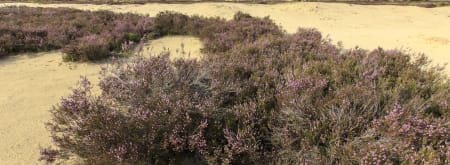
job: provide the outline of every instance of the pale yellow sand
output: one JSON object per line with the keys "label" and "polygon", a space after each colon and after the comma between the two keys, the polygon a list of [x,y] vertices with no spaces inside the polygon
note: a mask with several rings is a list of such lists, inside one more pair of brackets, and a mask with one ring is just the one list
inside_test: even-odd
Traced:
{"label": "pale yellow sand", "polygon": [[49,135],[45,128],[44,123],[50,119],[49,111],[53,105],[57,103],[61,97],[70,93],[69,87],[73,87],[82,74],[95,81],[99,70],[99,65],[87,64],[63,63],[60,52],[51,52],[26,55],[21,55],[0,59],[0,137],[1,141],[0,146],[0,164],[35,164],[39,155],[39,146],[48,146],[50,142]]}
{"label": "pale yellow sand", "polygon": [[[110,10],[116,12],[130,12],[140,14],[148,14],[152,17],[161,11],[170,10],[192,15],[215,16],[223,17],[229,19],[238,11],[248,12],[252,15],[261,17],[269,15],[275,22],[283,26],[286,31],[291,33],[296,31],[298,27],[314,27],[322,31],[324,35],[328,35],[335,41],[343,41],[345,47],[351,48],[357,45],[363,48],[372,49],[376,48],[380,46],[384,48],[397,48],[420,53],[426,53],[436,64],[450,63],[450,6],[435,8],[422,8],[413,6],[369,5],[359,5],[328,3],[287,3],[267,5],[259,4],[215,3],[176,4],[114,5],[59,4],[33,4],[18,3],[14,4],[0,4],[0,5],[19,5],[47,7],[68,7],[86,10]],[[450,67],[447,67],[446,73],[450,73]]]}
{"label": "pale yellow sand", "polygon": [[[72,63],[62,62],[61,53],[54,50],[54,52],[47,53],[24,54],[0,59],[0,151],[0,165],[19,164],[38,164],[37,160],[39,156],[39,146],[47,147],[51,143],[48,132],[45,127],[44,123],[50,120],[50,115],[49,111],[53,105],[57,104],[61,97],[70,94],[70,88],[75,86],[81,76],[87,76],[93,84],[97,84],[100,68],[103,64]],[[174,36],[172,37],[166,37],[152,41],[144,46],[144,55],[151,54],[157,54],[163,50],[163,46],[169,48],[171,53],[171,58],[188,57],[181,54],[181,43],[183,43],[186,52],[191,52],[190,58],[196,58],[201,56],[199,49],[201,48],[201,42],[197,39],[193,37]],[[175,52],[177,48],[180,49],[179,53]]]}
{"label": "pale yellow sand", "polygon": [[155,53],[165,52],[169,51],[170,53],[170,58],[172,59],[183,58],[195,58],[197,59],[202,57],[200,50],[202,48],[202,44],[200,40],[198,38],[185,36],[167,36],[169,37],[164,37],[160,39],[150,41],[146,44],[144,46],[143,51],[139,54],[148,55],[155,55]]}

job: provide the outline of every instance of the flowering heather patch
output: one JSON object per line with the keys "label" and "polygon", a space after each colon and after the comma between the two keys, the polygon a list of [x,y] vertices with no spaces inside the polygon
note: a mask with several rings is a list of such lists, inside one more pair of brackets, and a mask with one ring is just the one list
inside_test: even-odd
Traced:
{"label": "flowering heather patch", "polygon": [[63,59],[71,61],[82,61],[95,60],[107,57],[115,53],[119,53],[123,51],[121,45],[129,42],[139,42],[142,37],[151,30],[151,18],[144,16],[139,16],[132,14],[115,14],[111,12],[103,11],[94,12],[77,10],[65,8],[41,8],[19,7],[1,7],[0,12],[0,50],[0,57],[23,52],[32,52],[53,50],[62,48],[66,55]]}
{"label": "flowering heather patch", "polygon": [[[72,155],[77,155],[88,164],[450,164],[450,106],[450,84],[438,67],[428,67],[429,62],[424,55],[413,56],[400,51],[379,49],[369,51],[357,48],[346,50],[334,45],[314,29],[300,29],[294,34],[286,34],[267,18],[255,18],[239,12],[233,20],[228,21],[198,17],[189,17],[174,13],[162,13],[155,20],[155,34],[189,34],[198,36],[205,42],[204,59],[197,60],[180,59],[171,62],[167,54],[146,58],[137,58],[128,63],[118,63],[102,69],[101,96],[91,95],[91,84],[84,77],[72,94],[66,97],[52,110],[53,120],[48,125],[57,149],[46,148],[41,151],[41,159],[48,162],[63,160]],[[206,22],[216,22],[209,26],[195,26]],[[86,40],[100,41],[87,37]]]}

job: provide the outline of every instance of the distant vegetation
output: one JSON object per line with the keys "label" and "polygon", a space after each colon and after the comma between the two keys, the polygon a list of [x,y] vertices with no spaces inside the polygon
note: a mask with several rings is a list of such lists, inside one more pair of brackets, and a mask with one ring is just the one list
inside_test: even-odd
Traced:
{"label": "distant vegetation", "polygon": [[296,2],[325,2],[342,3],[365,4],[371,4],[382,5],[386,4],[393,5],[407,5],[411,6],[432,7],[446,6],[450,5],[450,2],[446,2],[442,0],[237,0],[233,1],[219,0],[198,0],[200,1],[194,0],[5,0],[5,2],[18,2],[41,3],[78,3],[101,4],[133,4],[156,3],[185,3],[208,2],[222,2],[245,3],[258,3],[262,4],[271,3]]}
{"label": "distant vegetation", "polygon": [[198,36],[204,43],[204,58],[199,60],[179,59],[171,62],[165,54],[148,58],[137,58],[128,63],[118,63],[104,69],[100,86],[102,93],[98,97],[91,93],[92,84],[86,79],[82,79],[72,94],[64,98],[52,111],[53,119],[48,124],[56,148],[45,148],[41,150],[41,160],[49,162],[61,161],[73,155],[77,155],[88,164],[367,164],[450,164],[450,106],[450,85],[447,77],[442,75],[438,68],[428,67],[429,62],[425,56],[412,56],[399,51],[378,49],[369,51],[358,48],[347,50],[332,44],[315,29],[299,29],[297,33],[287,34],[268,18],[256,18],[238,12],[231,21],[216,18],[190,17],[181,14],[166,12],[156,16],[146,29],[151,29],[151,36],[162,36],[174,34]]}
{"label": "distant vegetation", "polygon": [[93,12],[83,11],[65,8],[47,9],[43,8],[18,7],[2,7],[0,11],[0,57],[23,52],[33,52],[53,50],[62,48],[65,54],[64,59],[68,61],[89,61],[101,59],[116,54],[126,51],[138,44],[145,34],[149,32],[151,27],[151,18],[132,14],[117,14],[107,11],[99,11]]}

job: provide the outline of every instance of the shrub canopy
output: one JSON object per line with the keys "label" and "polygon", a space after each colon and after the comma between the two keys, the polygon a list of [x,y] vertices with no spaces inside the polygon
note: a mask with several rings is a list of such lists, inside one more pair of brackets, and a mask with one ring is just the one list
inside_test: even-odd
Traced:
{"label": "shrub canopy", "polygon": [[42,8],[20,7],[1,7],[0,12],[0,57],[23,52],[33,52],[53,50],[62,48],[65,54],[64,59],[67,61],[92,61],[102,59],[110,56],[119,54],[129,50],[139,43],[144,38],[144,34],[149,33],[152,27],[151,25],[152,21],[150,17],[140,16],[133,14],[117,14],[107,11],[84,11],[66,8]]}
{"label": "shrub canopy", "polygon": [[83,78],[72,94],[66,97],[52,110],[53,118],[48,124],[57,149],[46,148],[41,151],[43,160],[50,162],[66,158],[74,154],[80,157],[89,164],[117,163],[130,164],[346,164],[450,164],[449,94],[450,86],[447,79],[437,68],[428,66],[429,62],[424,55],[411,56],[400,51],[379,49],[369,51],[358,48],[346,50],[334,45],[315,29],[300,29],[294,34],[286,34],[268,18],[255,18],[239,12],[229,21],[214,18],[190,17],[174,13],[161,13],[154,20],[153,35],[188,34],[199,36],[205,44],[203,59],[195,60],[181,59],[170,61],[167,54],[146,58],[137,57],[128,63],[119,63],[103,69],[100,85],[102,92],[98,97],[91,93],[91,83]]}

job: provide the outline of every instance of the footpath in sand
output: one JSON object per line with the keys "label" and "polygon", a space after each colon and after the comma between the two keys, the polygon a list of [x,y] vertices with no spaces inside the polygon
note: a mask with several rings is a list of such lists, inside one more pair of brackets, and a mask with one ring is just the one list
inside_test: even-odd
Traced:
{"label": "footpath in sand", "polygon": [[[299,27],[316,28],[320,30],[324,35],[328,35],[334,41],[342,41],[345,48],[351,48],[358,46],[367,49],[374,49],[380,46],[384,48],[394,48],[401,49],[415,53],[424,53],[437,64],[450,63],[450,6],[433,8],[424,8],[413,6],[371,5],[356,5],[340,3],[316,3],[312,2],[304,3],[294,3],[266,4],[221,3],[166,4],[153,3],[149,4],[107,5],[71,4],[44,4],[22,3],[8,3],[0,4],[0,6],[22,5],[33,7],[66,7],[87,10],[109,10],[115,12],[128,12],[145,15],[154,16],[159,12],[168,10],[179,12],[190,15],[200,15],[210,17],[223,17],[229,19],[238,11],[242,11],[258,17],[268,16],[290,33],[296,32]],[[445,72],[450,73],[450,67],[447,67]]]}
{"label": "footpath in sand", "polygon": [[[268,16],[290,33],[295,32],[298,27],[316,28],[335,41],[342,41],[347,49],[357,45],[362,48],[373,49],[379,46],[386,48],[398,48],[426,54],[437,64],[450,63],[450,7],[435,8],[429,9],[410,6],[367,6],[343,4],[321,3],[286,3],[269,5],[253,4],[219,3],[171,4],[121,5],[56,4],[50,4],[0,3],[0,6],[22,5],[36,7],[67,7],[88,10],[110,10],[116,12],[129,12],[154,16],[160,11],[171,10],[190,15],[201,15],[211,17],[218,16],[230,19],[238,10],[260,17]],[[13,56],[0,59],[0,139],[2,143],[0,143],[0,164],[41,164],[37,161],[39,154],[39,146],[47,146],[50,142],[49,134],[45,128],[44,123],[50,119],[49,109],[57,103],[60,98],[70,93],[69,88],[74,86],[80,75],[85,75],[96,84],[101,64],[73,63],[62,62],[60,52],[55,52]],[[198,50],[201,46],[200,41],[191,37],[168,37],[160,40],[156,40],[147,45],[149,49],[144,48],[144,55],[148,52],[159,52],[165,49],[170,49],[174,55],[181,56],[181,43],[184,43],[186,52],[190,52],[193,57],[199,54]],[[450,73],[449,66],[445,72]]]}

